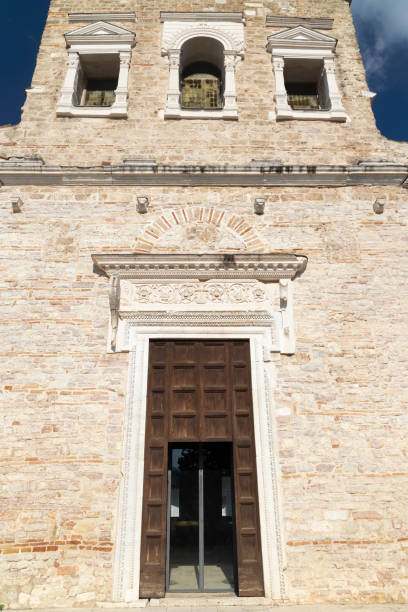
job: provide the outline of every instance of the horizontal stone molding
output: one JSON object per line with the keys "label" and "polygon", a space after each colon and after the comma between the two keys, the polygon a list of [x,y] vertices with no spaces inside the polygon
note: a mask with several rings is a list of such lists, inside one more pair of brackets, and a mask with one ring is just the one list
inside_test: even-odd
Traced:
{"label": "horizontal stone molding", "polygon": [[97,12],[93,13],[68,13],[68,23],[83,23],[87,22],[108,21],[115,21],[117,22],[122,21],[129,22],[133,22],[137,21],[135,12]]}
{"label": "horizontal stone molding", "polygon": [[10,186],[17,185],[45,185],[49,186],[88,185],[201,186],[323,186],[337,187],[361,185],[401,185],[408,186],[408,165],[379,160],[362,161],[352,165],[286,165],[282,163],[270,163],[266,160],[264,165],[259,159],[256,164],[238,165],[168,165],[158,164],[153,160],[126,160],[121,165],[87,167],[61,166],[46,165],[40,158],[12,158],[0,162],[0,185]]}
{"label": "horizontal stone molding", "polygon": [[244,16],[242,12],[168,12],[162,11],[160,14],[160,22],[171,21],[203,21],[208,22],[210,21],[244,23]]}
{"label": "horizontal stone molding", "polygon": [[152,325],[181,326],[191,326],[202,325],[214,327],[226,327],[244,325],[246,326],[265,327],[271,328],[275,323],[274,317],[267,311],[241,311],[235,312],[227,311],[205,312],[159,312],[144,311],[140,312],[121,312],[121,318],[128,321],[133,326],[148,326]]}
{"label": "horizontal stone molding", "polygon": [[266,26],[279,28],[283,27],[290,28],[302,25],[309,28],[314,28],[322,30],[331,30],[333,27],[334,19],[328,18],[306,18],[286,16],[278,16],[268,15],[266,18]]}
{"label": "horizontal stone molding", "polygon": [[147,254],[127,254],[93,254],[92,259],[95,266],[109,277],[114,275],[120,278],[131,279],[175,279],[179,278],[186,279],[192,278],[201,280],[220,279],[245,279],[258,280],[262,282],[275,282],[281,279],[294,279],[303,273],[307,265],[307,256],[291,254]]}

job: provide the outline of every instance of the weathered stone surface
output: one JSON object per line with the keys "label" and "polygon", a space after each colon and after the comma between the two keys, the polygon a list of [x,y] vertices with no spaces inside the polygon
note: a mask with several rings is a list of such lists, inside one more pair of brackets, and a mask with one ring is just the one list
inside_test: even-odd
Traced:
{"label": "weathered stone surface", "polygon": [[[0,311],[2,427],[0,433],[0,602],[11,608],[91,607],[112,601],[113,557],[121,468],[128,354],[107,354],[109,315],[108,280],[94,273],[90,254],[107,252],[291,252],[309,256],[307,272],[296,283],[295,315],[297,346],[294,356],[271,355],[277,372],[276,407],[287,562],[287,596],[290,603],[408,602],[408,524],[406,508],[408,465],[408,383],[407,195],[401,187],[277,188],[30,186],[0,188],[0,204],[18,195],[25,204],[21,214],[13,214],[9,205],[0,207],[2,246],[0,257]],[[121,163],[124,158],[153,158],[162,163],[247,163],[253,158],[282,159],[286,164],[351,163],[367,158],[408,162],[407,145],[384,140],[378,133],[365,92],[367,87],[347,1],[331,0],[194,1],[52,0],[33,82],[19,127],[0,129],[0,156],[40,155],[49,164],[81,166]],[[168,85],[168,66],[160,51],[160,11],[220,10],[245,12],[246,53],[237,71],[239,122],[162,120]],[[68,23],[68,12],[136,11],[137,23],[123,24],[138,34],[130,70],[128,120],[56,118],[55,109],[65,72],[66,52],[63,34],[76,26]],[[270,57],[265,50],[267,34],[280,30],[264,26],[266,15],[334,17],[332,35],[338,38],[337,79],[351,123],[276,122],[268,116],[274,109],[274,80]],[[149,213],[140,216],[135,208],[138,195],[150,198]],[[252,205],[256,197],[266,199],[265,215],[255,216]],[[372,207],[376,199],[385,199],[385,213],[376,216]]]}

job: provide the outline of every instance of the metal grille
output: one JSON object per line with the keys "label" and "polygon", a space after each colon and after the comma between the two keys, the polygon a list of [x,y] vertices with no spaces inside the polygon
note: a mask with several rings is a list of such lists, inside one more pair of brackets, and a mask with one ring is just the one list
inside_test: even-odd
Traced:
{"label": "metal grille", "polygon": [[84,105],[87,106],[100,106],[107,107],[112,106],[115,100],[115,90],[117,86],[117,80],[110,80],[88,79],[85,96]]}
{"label": "metal grille", "polygon": [[220,79],[210,74],[194,74],[182,80],[182,99],[181,104],[183,108],[192,109],[218,109],[222,108],[222,103],[220,89]]}
{"label": "metal grille", "polygon": [[319,99],[317,95],[307,94],[288,94],[288,103],[291,108],[295,110],[308,110],[320,109]]}

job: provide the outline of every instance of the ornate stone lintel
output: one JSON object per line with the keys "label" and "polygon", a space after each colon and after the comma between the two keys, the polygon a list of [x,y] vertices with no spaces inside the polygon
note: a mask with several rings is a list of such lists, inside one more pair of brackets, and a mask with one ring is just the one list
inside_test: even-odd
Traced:
{"label": "ornate stone lintel", "polygon": [[120,278],[137,279],[198,279],[203,281],[213,279],[249,279],[264,282],[276,282],[282,279],[288,279],[293,280],[305,271],[307,264],[307,257],[302,255],[288,254],[199,254],[187,253],[189,254],[92,254],[94,265],[109,277],[116,273]]}
{"label": "ornate stone lintel", "polygon": [[303,272],[307,263],[307,257],[288,254],[232,254],[110,255],[93,255],[94,264],[110,278],[109,294],[111,319],[108,348],[109,352],[125,352],[130,350],[135,329],[189,328],[193,327],[224,328],[232,327],[253,328],[266,328],[270,338],[269,350],[286,354],[295,353],[295,343],[293,309],[293,280]]}

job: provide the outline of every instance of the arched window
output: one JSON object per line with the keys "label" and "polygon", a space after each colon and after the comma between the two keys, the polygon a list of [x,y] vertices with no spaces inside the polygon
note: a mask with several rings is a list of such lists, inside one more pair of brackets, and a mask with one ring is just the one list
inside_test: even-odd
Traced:
{"label": "arched window", "polygon": [[194,37],[185,42],[181,49],[180,66],[181,92],[181,108],[201,110],[218,110],[223,108],[223,100],[222,96],[224,63],[224,49],[221,43],[213,38],[203,37]]}
{"label": "arched window", "polygon": [[169,84],[167,94],[167,102],[164,112],[164,119],[215,119],[238,120],[237,96],[235,82],[235,70],[244,55],[244,17],[242,13],[204,12],[185,13],[161,12],[160,16],[163,23],[162,50],[163,55],[167,55],[169,62]]}

